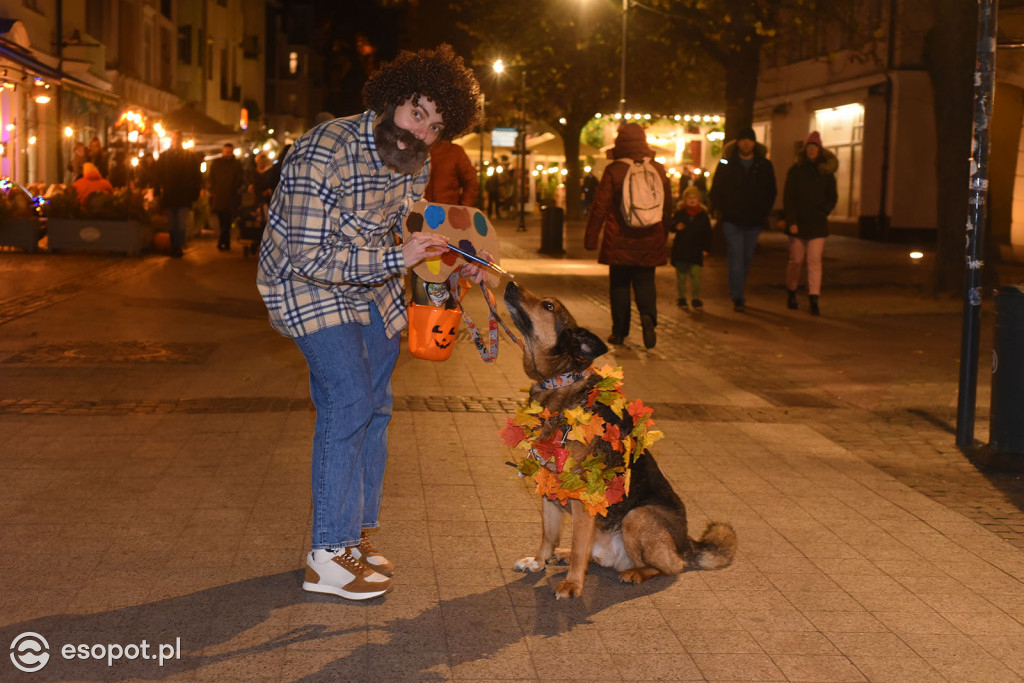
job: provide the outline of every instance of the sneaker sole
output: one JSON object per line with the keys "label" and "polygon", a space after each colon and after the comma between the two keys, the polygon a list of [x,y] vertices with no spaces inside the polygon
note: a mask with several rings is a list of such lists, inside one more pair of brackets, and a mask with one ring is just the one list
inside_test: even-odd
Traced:
{"label": "sneaker sole", "polygon": [[304,581],[302,587],[305,591],[317,593],[329,594],[351,600],[366,600],[381,596],[387,593],[392,589],[393,585],[389,582],[388,587],[383,590],[379,591],[365,593],[353,593],[338,587],[322,584],[317,584]]}

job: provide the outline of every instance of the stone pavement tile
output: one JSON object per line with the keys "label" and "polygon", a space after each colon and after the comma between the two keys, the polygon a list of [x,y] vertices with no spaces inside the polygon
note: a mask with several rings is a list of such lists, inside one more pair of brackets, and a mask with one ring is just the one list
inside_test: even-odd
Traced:
{"label": "stone pavement tile", "polygon": [[634,631],[638,637],[642,637],[643,632],[650,630],[663,630],[667,628],[667,624],[659,610],[644,597],[636,600],[624,603],[613,603],[591,615],[591,621],[599,630],[606,629],[624,629]]}
{"label": "stone pavement tile", "polygon": [[763,648],[751,634],[744,630],[723,630],[720,624],[715,622],[701,623],[694,622],[687,625],[687,627],[674,630],[679,642],[686,652],[691,654],[704,653],[711,653],[724,654],[730,653],[741,654],[760,654],[764,652]]}
{"label": "stone pavement tile", "polygon": [[613,648],[618,647],[618,651],[624,649],[621,644],[629,643],[627,650],[637,653],[668,654],[683,653],[687,651],[675,632],[666,627],[646,628],[640,633],[632,629],[624,628],[620,629],[618,623],[598,627],[595,641],[595,645]]}
{"label": "stone pavement tile", "polygon": [[368,680],[370,676],[368,662],[370,648],[366,647],[365,634],[360,633],[347,636],[324,637],[315,641],[286,646],[281,680],[299,680],[305,677],[318,678],[329,680]]}
{"label": "stone pavement tile", "polygon": [[803,590],[797,591],[787,590],[782,592],[792,606],[802,611],[855,611],[859,606],[858,602],[845,591],[835,591],[823,590],[809,591]]}
{"label": "stone pavement tile", "polygon": [[279,681],[284,670],[285,648],[274,648],[264,652],[246,652],[244,656],[231,656],[220,659],[221,653],[204,651],[199,658],[203,665],[196,670],[194,680],[209,681],[241,680],[254,681]]}
{"label": "stone pavement tile", "polygon": [[883,611],[928,612],[932,611],[931,607],[917,596],[904,589],[887,591],[875,591],[853,590],[848,591],[851,597],[855,599],[866,611]]}
{"label": "stone pavement tile", "polygon": [[805,611],[804,616],[821,632],[852,633],[875,633],[888,631],[887,627],[872,614],[866,611]]}
{"label": "stone pavement tile", "polygon": [[870,656],[852,655],[848,658],[870,681],[882,683],[940,683],[950,680],[940,674],[923,659],[913,654],[909,656],[892,657],[888,656]]}
{"label": "stone pavement tile", "polygon": [[732,610],[733,616],[740,625],[748,630],[757,629],[771,629],[781,631],[814,631],[814,627],[799,610],[793,608],[777,607],[770,610]]}
{"label": "stone pavement tile", "polygon": [[984,649],[1024,678],[1024,639],[1010,636],[974,636],[973,640],[983,647]]}
{"label": "stone pavement tile", "polygon": [[733,611],[755,610],[766,611],[778,609],[791,609],[795,604],[788,600],[782,592],[776,591],[756,591],[738,590],[736,591],[715,591],[719,604]]}
{"label": "stone pavement tile", "polygon": [[734,654],[694,653],[692,657],[694,662],[704,676],[708,680],[743,681],[759,681],[764,683],[787,680],[786,675],[779,669],[768,655],[762,654]]}
{"label": "stone pavement tile", "polygon": [[668,627],[678,634],[696,629],[706,629],[718,631],[726,630],[731,631],[744,631],[744,627],[739,622],[732,611],[725,609],[661,609],[660,613]]}
{"label": "stone pavement tile", "polygon": [[969,636],[1012,636],[1024,639],[1024,625],[1009,615],[1001,613],[985,613],[985,614],[942,611],[942,615],[961,632]]}
{"label": "stone pavement tile", "polygon": [[[496,649],[489,642],[478,642],[461,648],[456,644],[449,644],[449,659],[454,680],[538,679],[539,675],[534,659],[525,645],[519,642],[510,642]],[[543,664],[545,659],[541,658],[539,663]]]}
{"label": "stone pavement tile", "polygon": [[1019,676],[985,651],[983,647],[969,637],[961,635],[921,634],[907,634],[902,637],[914,651],[941,674],[952,680],[961,681],[995,682],[1000,681],[1020,681]]}
{"label": "stone pavement tile", "polygon": [[942,615],[936,612],[893,612],[882,611],[872,613],[883,624],[896,635],[911,634],[958,634],[961,632],[951,622]]}
{"label": "stone pavement tile", "polygon": [[824,634],[829,638],[839,651],[848,656],[857,655],[886,656],[903,656],[911,654],[911,650],[905,642],[898,636],[892,633],[885,632],[871,633],[828,632]]}
{"label": "stone pavement tile", "polygon": [[773,661],[785,675],[788,681],[799,682],[803,681],[818,683],[840,683],[866,681],[864,676],[847,657],[839,655],[821,655],[781,654],[772,656]]}
{"label": "stone pavement tile", "polygon": [[640,653],[628,648],[625,652],[618,652],[612,659],[612,666],[607,670],[617,672],[622,681],[672,681],[705,680],[703,673],[698,668],[689,655],[682,653]]}
{"label": "stone pavement tile", "polygon": [[938,612],[949,613],[995,614],[1000,612],[999,608],[972,591],[961,586],[950,587],[943,592],[933,592],[917,591],[917,595],[920,599]]}
{"label": "stone pavement tile", "polygon": [[777,631],[769,629],[751,629],[750,634],[757,642],[763,651],[771,655],[835,655],[839,652],[824,635],[815,631]]}

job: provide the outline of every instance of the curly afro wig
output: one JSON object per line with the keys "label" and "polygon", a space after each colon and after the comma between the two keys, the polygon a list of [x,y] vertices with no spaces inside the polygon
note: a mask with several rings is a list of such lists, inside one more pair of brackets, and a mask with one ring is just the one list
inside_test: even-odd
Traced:
{"label": "curly afro wig", "polygon": [[425,97],[432,101],[445,124],[440,138],[450,141],[474,125],[479,112],[479,84],[474,74],[448,44],[443,44],[433,50],[403,51],[392,61],[385,64],[369,78],[363,89],[363,97],[367,106],[377,112],[391,111],[412,97]]}

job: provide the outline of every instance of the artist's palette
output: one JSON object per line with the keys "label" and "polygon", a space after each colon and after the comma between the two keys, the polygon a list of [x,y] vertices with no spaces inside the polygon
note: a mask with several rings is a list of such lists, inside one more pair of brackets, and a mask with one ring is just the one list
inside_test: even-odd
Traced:
{"label": "artist's palette", "polygon": [[[404,223],[404,235],[406,239],[414,232],[433,232],[446,237],[451,244],[468,253],[476,255],[483,251],[487,251],[493,262],[500,265],[500,245],[496,231],[487,219],[486,215],[476,208],[419,201],[413,205]],[[463,257],[450,251],[439,257],[426,259],[412,269],[425,282],[444,282],[454,270],[468,263]],[[499,277],[491,272],[488,277],[491,287],[498,286]]]}

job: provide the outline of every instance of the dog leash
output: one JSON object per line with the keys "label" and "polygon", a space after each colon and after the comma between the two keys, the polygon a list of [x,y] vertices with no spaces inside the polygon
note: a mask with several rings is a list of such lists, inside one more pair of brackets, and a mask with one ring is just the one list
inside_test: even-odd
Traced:
{"label": "dog leash", "polygon": [[470,287],[469,282],[459,278],[458,271],[454,271],[447,282],[447,289],[455,292],[455,301],[465,322],[479,354],[483,362],[493,362],[497,356],[498,334],[499,325],[513,342],[522,350],[524,344],[510,329],[501,318],[496,309],[496,303],[494,295],[484,283],[480,283],[480,288],[487,303],[489,311],[488,318],[488,339],[486,344],[479,329],[463,307],[461,300]]}

